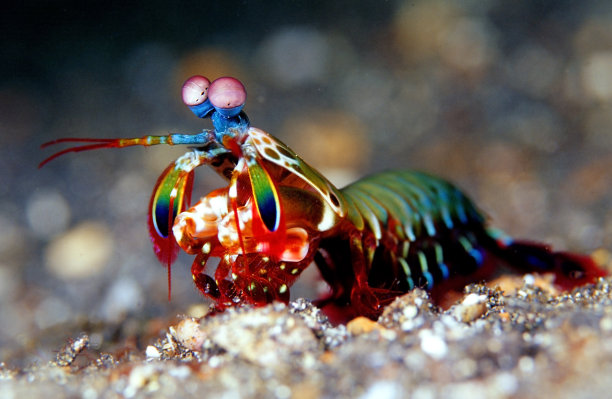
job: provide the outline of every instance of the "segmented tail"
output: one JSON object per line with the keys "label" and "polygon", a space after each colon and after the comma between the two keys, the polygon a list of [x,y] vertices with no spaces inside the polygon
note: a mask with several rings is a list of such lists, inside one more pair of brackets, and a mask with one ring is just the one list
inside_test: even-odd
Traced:
{"label": "segmented tail", "polygon": [[605,277],[608,273],[596,264],[590,256],[566,252],[555,252],[547,245],[525,241],[519,241],[511,240],[510,242],[504,243],[499,242],[498,256],[507,262],[512,267],[524,272],[551,272],[555,274],[555,285],[564,290],[570,290],[578,286],[590,283],[595,283],[599,277]]}
{"label": "segmented tail", "polygon": [[[369,233],[375,240],[377,247],[364,249],[370,254],[369,285],[373,288],[404,292],[419,286],[431,291],[434,298],[450,289],[460,289],[467,283],[490,279],[509,267],[523,273],[532,272],[555,273],[555,283],[560,289],[569,290],[582,285],[596,282],[598,278],[608,274],[588,256],[564,252],[555,252],[548,246],[527,241],[513,240],[500,231],[486,227],[484,217],[467,197],[452,185],[440,179],[415,171],[385,172],[362,179],[341,190],[347,204],[355,208],[354,212],[348,212],[348,218],[357,229]],[[328,258],[334,258],[339,244],[328,244],[325,239],[320,246],[329,253]]]}

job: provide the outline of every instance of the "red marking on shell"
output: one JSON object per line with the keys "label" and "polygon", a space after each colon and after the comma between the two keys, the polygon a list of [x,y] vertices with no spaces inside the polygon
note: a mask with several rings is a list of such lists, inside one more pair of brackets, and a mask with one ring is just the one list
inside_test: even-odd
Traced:
{"label": "red marking on shell", "polygon": [[208,94],[211,103],[215,108],[226,109],[242,106],[246,101],[246,90],[243,84],[237,79],[230,77],[224,77],[214,80],[210,85]]}
{"label": "red marking on shell", "polygon": [[193,106],[201,104],[206,101],[208,97],[208,93],[210,82],[207,78],[199,75],[195,75],[186,80],[182,88],[182,98],[184,103],[188,106]]}

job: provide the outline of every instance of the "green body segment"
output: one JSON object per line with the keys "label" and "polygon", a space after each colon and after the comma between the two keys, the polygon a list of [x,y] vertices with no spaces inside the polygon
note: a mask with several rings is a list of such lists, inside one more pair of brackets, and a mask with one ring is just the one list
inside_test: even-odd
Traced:
{"label": "green body segment", "polygon": [[[461,274],[470,272],[481,265],[482,257],[478,247],[478,238],[486,234],[483,217],[470,200],[454,186],[443,180],[417,171],[389,171],[366,177],[342,189],[343,199],[349,209],[354,208],[353,212],[347,212],[347,218],[351,225],[359,231],[362,237],[374,236],[376,248],[368,248],[377,255],[366,265],[371,286],[375,288],[390,288],[382,285],[378,287],[377,280],[388,284],[393,281],[403,290],[408,290],[416,286],[430,288],[437,282],[446,279],[459,268],[465,267]],[[471,244],[466,248],[462,243]],[[397,278],[402,278],[401,282],[397,283]]]}
{"label": "green body segment", "polygon": [[[390,171],[370,176],[360,180],[340,190],[347,201],[353,203],[360,211],[360,216],[366,220],[371,230],[385,230],[391,217],[404,227],[403,231],[398,230],[395,234],[401,239],[415,240],[425,234],[434,237],[436,233],[437,225],[442,225],[450,229],[460,223],[477,222],[484,223],[484,218],[469,199],[454,186],[443,180],[421,172],[413,171]],[[354,225],[362,225],[361,221],[350,219],[357,217],[352,215],[348,217]],[[374,220],[378,226],[371,228]]]}

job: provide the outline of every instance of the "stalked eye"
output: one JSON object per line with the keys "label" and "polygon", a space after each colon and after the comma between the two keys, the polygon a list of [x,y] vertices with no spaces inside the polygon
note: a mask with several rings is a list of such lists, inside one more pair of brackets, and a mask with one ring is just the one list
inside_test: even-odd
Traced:
{"label": "stalked eye", "polygon": [[223,77],[215,80],[210,84],[208,94],[211,105],[219,112],[225,116],[228,117],[234,116],[238,114],[246,102],[246,89],[240,81],[231,77]]}
{"label": "stalked eye", "polygon": [[185,105],[189,106],[193,106],[198,105],[203,103],[207,100],[208,96],[208,92],[210,85],[210,81],[206,78],[199,75],[195,75],[186,80],[182,88],[182,98]]}

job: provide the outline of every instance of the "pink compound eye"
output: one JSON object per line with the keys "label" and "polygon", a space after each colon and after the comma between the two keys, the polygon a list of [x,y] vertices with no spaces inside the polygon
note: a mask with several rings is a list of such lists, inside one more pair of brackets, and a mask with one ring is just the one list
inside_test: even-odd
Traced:
{"label": "pink compound eye", "polygon": [[208,95],[212,106],[219,109],[228,109],[237,107],[241,107],[245,104],[246,98],[246,89],[240,81],[231,77],[223,77],[215,80],[210,84]]}
{"label": "pink compound eye", "polygon": [[182,88],[182,98],[185,105],[189,106],[193,106],[198,105],[203,103],[207,100],[208,96],[208,92],[210,85],[210,81],[206,78],[199,75],[195,75],[186,80]]}

